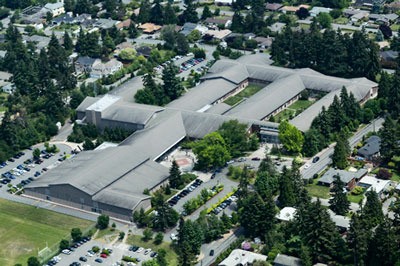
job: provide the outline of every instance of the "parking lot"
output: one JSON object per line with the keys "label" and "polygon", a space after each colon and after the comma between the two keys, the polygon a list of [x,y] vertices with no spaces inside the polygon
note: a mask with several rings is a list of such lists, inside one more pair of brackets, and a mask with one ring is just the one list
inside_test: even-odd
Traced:
{"label": "parking lot", "polygon": [[[55,265],[64,266],[68,266],[72,265],[81,266],[106,265],[109,266],[120,265],[123,256],[128,256],[137,260],[136,263],[127,264],[125,261],[124,265],[141,265],[145,261],[149,260],[156,257],[158,254],[150,249],[144,249],[143,247],[133,246],[119,242],[112,244],[105,244],[101,241],[97,240],[91,240],[78,247],[68,254],[61,253],[56,256],[60,261]],[[101,256],[101,250],[106,249],[111,251],[110,255],[106,256]],[[95,246],[99,247],[100,251],[96,253],[92,253],[92,248]]]}
{"label": "parking lot", "polygon": [[[1,174],[0,183],[1,187],[0,190],[5,191],[10,190],[14,192],[26,185],[33,182],[48,170],[55,167],[63,162],[65,157],[72,157],[71,153],[72,149],[66,144],[57,144],[58,152],[54,154],[45,152],[45,148],[43,144],[25,150],[16,154],[6,162],[1,162],[0,167],[0,176]],[[36,159],[33,159],[33,150],[38,147],[41,151],[40,158]]]}

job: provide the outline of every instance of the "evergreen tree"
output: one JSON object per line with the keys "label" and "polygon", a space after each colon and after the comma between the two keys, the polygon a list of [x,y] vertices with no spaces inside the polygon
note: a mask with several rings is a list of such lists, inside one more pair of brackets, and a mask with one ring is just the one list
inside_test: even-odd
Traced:
{"label": "evergreen tree", "polygon": [[154,196],[159,198],[155,200],[159,202],[158,203],[155,208],[156,212],[154,216],[153,223],[153,227],[155,230],[164,231],[168,228],[173,227],[176,225],[179,219],[179,215],[177,211],[176,211],[166,202],[165,202],[161,193],[158,193]]}
{"label": "evergreen tree", "polygon": [[186,55],[189,51],[189,44],[187,39],[183,34],[179,33],[177,33],[176,36],[176,52],[180,55]]}
{"label": "evergreen tree", "polygon": [[352,215],[349,232],[347,237],[347,241],[353,258],[353,262],[355,266],[361,266],[366,264],[366,260],[368,249],[368,244],[370,236],[370,231],[366,229],[366,225],[363,220],[359,213],[357,213]]}
{"label": "evergreen tree", "polygon": [[145,23],[150,21],[151,3],[151,2],[146,0],[142,0],[140,5],[140,9],[137,20],[138,20],[139,23]]}
{"label": "evergreen tree", "polygon": [[136,24],[132,21],[128,29],[128,34],[129,38],[133,38],[132,39],[136,38],[139,34],[139,33],[136,27]]}
{"label": "evergreen tree", "polygon": [[284,166],[282,170],[282,175],[280,176],[279,183],[279,195],[278,199],[280,207],[292,207],[295,205],[296,201],[295,194],[294,190],[296,189],[291,179],[291,172]]}
{"label": "evergreen tree", "polygon": [[237,32],[239,33],[243,32],[243,27],[244,27],[243,23],[243,18],[239,10],[236,10],[232,18],[232,23],[230,27],[230,28],[233,32]]}
{"label": "evergreen tree", "polygon": [[368,257],[367,261],[367,265],[377,265],[388,266],[395,265],[398,260],[399,253],[398,248],[398,237],[395,233],[392,222],[388,217],[385,217],[376,229],[374,235],[369,244]]}
{"label": "evergreen tree", "polygon": [[364,207],[363,207],[361,215],[362,219],[366,222],[367,228],[372,228],[376,226],[382,222],[384,217],[382,210],[382,205],[379,199],[378,195],[374,190],[370,190],[365,193],[366,198],[366,202]]}
{"label": "evergreen tree", "polygon": [[333,166],[338,168],[341,169],[345,169],[348,165],[347,157],[351,154],[348,148],[348,140],[345,138],[339,137],[337,140],[336,144],[332,158],[332,162]]}
{"label": "evergreen tree", "polygon": [[203,235],[202,231],[200,227],[197,223],[190,220],[185,221],[182,217],[179,222],[178,233],[178,238],[177,249],[179,264],[181,266],[189,266],[193,265],[196,261],[196,257],[200,252],[200,248],[203,241]]}
{"label": "evergreen tree", "polygon": [[196,6],[193,1],[194,0],[186,0],[185,3],[185,9],[181,15],[180,16],[180,23],[183,24],[186,22],[188,22],[197,23],[199,19],[198,16],[198,14],[196,10]]}
{"label": "evergreen tree", "polygon": [[168,64],[167,64],[163,71],[162,77],[163,83],[163,88],[165,95],[170,98],[168,99],[171,101],[176,99],[181,95],[183,91],[183,87],[181,83],[179,78],[176,76],[178,72],[177,68],[172,62]]}
{"label": "evergreen tree", "polygon": [[163,8],[161,5],[161,1],[160,0],[156,0],[153,2],[153,6],[150,11],[150,21],[158,25],[163,25],[164,21],[164,17]]}
{"label": "evergreen tree", "polygon": [[174,8],[170,2],[168,2],[164,9],[164,24],[169,25],[175,24],[177,23],[177,19]]}
{"label": "evergreen tree", "polygon": [[307,245],[310,249],[310,251],[313,261],[317,261],[325,263],[332,261],[340,261],[345,253],[344,244],[342,239],[336,229],[335,225],[331,220],[329,214],[317,198],[317,201],[313,203],[309,203],[298,209],[294,223],[295,227],[298,231],[303,243],[307,243]]}
{"label": "evergreen tree", "polygon": [[262,199],[258,194],[253,192],[249,194],[243,200],[238,211],[239,213],[239,221],[241,225],[245,228],[247,234],[252,237],[261,237],[263,240],[267,234],[274,228],[275,218],[276,211],[274,202],[271,193],[267,198],[265,202]]}
{"label": "evergreen tree", "polygon": [[206,20],[208,18],[213,16],[212,11],[211,13],[210,9],[208,5],[205,5],[203,9],[203,11],[201,16],[201,20]]}
{"label": "evergreen tree", "polygon": [[395,120],[393,120],[390,116],[386,117],[386,118],[382,128],[380,129],[379,134],[381,138],[380,151],[381,156],[384,162],[389,162],[395,154],[397,154],[399,149],[398,140],[399,133],[398,126]]}
{"label": "evergreen tree", "polygon": [[65,49],[65,50],[70,52],[72,51],[74,47],[73,48],[73,43],[71,38],[67,31],[65,31],[64,34],[63,42],[63,46]]}
{"label": "evergreen tree", "polygon": [[329,208],[338,215],[340,215],[345,216],[347,212],[348,212],[350,207],[350,203],[347,197],[345,190],[344,184],[341,180],[339,175],[336,175],[333,184],[334,185],[333,190],[333,197],[329,200],[329,204],[330,204]]}
{"label": "evergreen tree", "polygon": [[172,163],[172,165],[169,172],[170,173],[169,178],[169,183],[171,187],[177,189],[184,184],[183,183],[183,182],[180,170],[178,165],[175,160]]}

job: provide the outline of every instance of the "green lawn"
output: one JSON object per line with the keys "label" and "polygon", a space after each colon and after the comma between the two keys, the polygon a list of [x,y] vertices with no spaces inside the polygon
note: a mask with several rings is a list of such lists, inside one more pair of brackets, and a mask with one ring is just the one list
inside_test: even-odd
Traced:
{"label": "green lawn", "polygon": [[225,100],[224,103],[225,103],[232,106],[236,104],[242,100],[244,98],[248,98],[250,97],[262,89],[262,87],[258,85],[250,84],[243,90],[237,94]]}
{"label": "green lawn", "polygon": [[340,17],[336,19],[335,18],[334,23],[339,24],[347,24],[349,20],[348,18],[344,17]]}
{"label": "green lawn", "polygon": [[279,113],[274,117],[277,122],[284,120],[289,120],[293,118],[294,116],[299,114],[310,106],[314,103],[314,101],[306,100],[298,100],[291,105],[286,108],[286,109]]}
{"label": "green lawn", "polygon": [[306,187],[307,191],[309,192],[310,196],[327,199],[330,198],[330,194],[329,193],[330,191],[329,187],[317,185],[318,181],[318,179],[313,180],[313,184],[308,184]]}
{"label": "green lawn", "polygon": [[350,193],[348,193],[347,197],[350,202],[357,203],[357,204],[363,199],[364,195],[363,193],[359,195],[353,195]]}
{"label": "green lawn", "polygon": [[173,249],[170,243],[164,242],[159,245],[153,244],[155,243],[151,240],[147,242],[146,242],[142,240],[142,236],[134,235],[130,235],[127,240],[127,244],[132,245],[134,245],[146,248],[151,248],[151,249],[156,251],[160,249],[164,249],[166,252],[166,259],[168,263],[168,265],[178,265],[178,260],[177,255]]}
{"label": "green lawn", "polygon": [[0,112],[4,112],[8,110],[7,109],[5,106],[1,106],[0,104]]}
{"label": "green lawn", "polygon": [[82,231],[94,223],[90,221],[84,220],[50,211],[42,209],[38,209],[32,206],[11,202],[6,200],[0,199],[0,237],[1,241],[0,248],[0,265],[5,266],[19,264],[26,265],[27,259],[31,256],[37,256],[37,251],[45,248],[47,243],[49,247],[56,245],[63,238],[68,237],[72,228],[79,227]]}
{"label": "green lawn", "polygon": [[108,238],[112,237],[111,238],[118,236],[120,231],[116,230],[111,227],[108,228],[103,230],[99,230],[99,232],[97,234],[95,239],[100,239],[104,238],[106,241],[106,237]]}

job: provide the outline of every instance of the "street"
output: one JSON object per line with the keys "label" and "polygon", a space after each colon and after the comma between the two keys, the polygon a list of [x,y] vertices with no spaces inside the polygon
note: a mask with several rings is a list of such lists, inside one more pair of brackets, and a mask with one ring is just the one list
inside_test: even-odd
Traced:
{"label": "street", "polygon": [[[308,179],[313,178],[314,174],[318,174],[324,169],[332,162],[331,157],[333,155],[334,149],[335,144],[331,144],[330,146],[322,151],[316,155],[320,158],[318,162],[312,164],[311,159],[305,163],[311,165],[307,168],[302,167],[301,172],[304,179]],[[362,140],[363,136],[370,132],[374,131],[376,132],[383,126],[384,118],[379,118],[374,120],[369,124],[364,127],[360,130],[356,132],[353,136],[349,138],[349,143],[351,147],[355,146],[359,142]]]}

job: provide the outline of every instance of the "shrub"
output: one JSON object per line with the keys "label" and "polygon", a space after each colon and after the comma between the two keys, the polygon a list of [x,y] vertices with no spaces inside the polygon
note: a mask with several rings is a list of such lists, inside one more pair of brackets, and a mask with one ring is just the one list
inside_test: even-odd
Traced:
{"label": "shrub", "polygon": [[92,250],[94,253],[98,253],[100,250],[100,249],[98,246],[94,246],[93,245]]}
{"label": "shrub", "polygon": [[389,180],[392,176],[392,174],[388,169],[382,168],[378,170],[377,177],[380,179]]}
{"label": "shrub", "polygon": [[123,261],[137,263],[137,259],[129,256],[123,256],[122,259]]}
{"label": "shrub", "polygon": [[358,186],[356,186],[351,192],[351,194],[355,195],[359,195],[363,193],[364,191],[364,189],[362,187]]}

